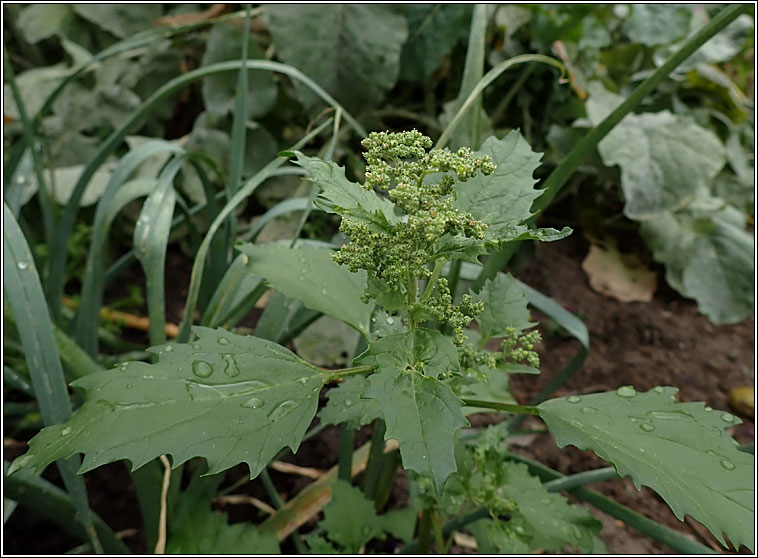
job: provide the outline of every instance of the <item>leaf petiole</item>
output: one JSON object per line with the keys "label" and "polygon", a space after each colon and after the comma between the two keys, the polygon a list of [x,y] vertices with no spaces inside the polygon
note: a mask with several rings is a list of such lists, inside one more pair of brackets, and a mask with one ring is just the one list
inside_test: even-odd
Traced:
{"label": "leaf petiole", "polygon": [[537,407],[533,406],[497,402],[471,399],[462,399],[465,406],[474,407],[480,407],[509,412],[521,414],[535,415],[539,415],[539,411]]}

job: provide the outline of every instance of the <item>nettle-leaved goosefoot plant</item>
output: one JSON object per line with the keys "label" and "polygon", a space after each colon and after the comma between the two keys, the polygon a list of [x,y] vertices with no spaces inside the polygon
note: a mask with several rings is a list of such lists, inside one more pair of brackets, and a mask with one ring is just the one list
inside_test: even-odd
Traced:
{"label": "nettle-leaved goosefoot plant", "polygon": [[[261,278],[284,295],[348,324],[363,335],[367,347],[346,370],[325,370],[312,365],[271,340],[196,326],[194,341],[153,347],[156,363],[132,362],[76,380],[72,385],[85,391],[85,402],[68,422],[45,428],[30,441],[29,451],[11,464],[9,474],[24,468],[39,473],[52,461],[83,453],[82,472],[125,458],[135,469],[162,455],[170,455],[174,468],[193,458],[205,458],[209,475],[245,462],[254,478],[287,446],[296,452],[318,410],[319,393],[326,388],[328,401],[318,414],[322,424],[338,424],[349,430],[374,422],[374,445],[383,449],[384,439],[396,439],[403,467],[410,472],[412,503],[408,510],[376,515],[386,497],[380,490],[363,491],[342,480],[335,482],[319,528],[306,539],[312,551],[356,552],[369,540],[389,533],[410,542],[421,510],[417,547],[426,550],[432,524],[439,553],[447,549],[439,518],[483,512],[469,526],[482,552],[529,552],[537,548],[560,552],[567,544],[583,552],[602,550],[599,521],[549,490],[506,450],[507,422],[463,437],[471,413],[495,410],[540,415],[560,444],[591,450],[614,465],[616,473],[657,491],[681,520],[686,513],[706,525],[719,541],[753,547],[753,459],[724,431],[740,419],[697,403],[677,403],[675,387],[657,387],[643,394],[626,385],[613,392],[550,399],[534,407],[514,403],[507,389],[510,373],[538,373],[539,359],[533,348],[540,338],[530,320],[524,288],[512,276],[500,273],[477,292],[457,293],[457,279],[448,271],[454,261],[481,266],[479,258],[514,240],[558,241],[572,231],[527,228],[531,204],[539,195],[532,176],[541,159],[515,130],[501,139],[489,137],[478,152],[431,149],[431,140],[417,131],[371,134],[363,142],[367,164],[364,185],[349,181],[339,165],[297,152],[287,152],[321,190],[314,205],[341,218],[341,230],[350,240],[336,252],[310,245],[245,244],[238,247],[249,273]],[[263,524],[259,530],[269,548],[277,544]]]}

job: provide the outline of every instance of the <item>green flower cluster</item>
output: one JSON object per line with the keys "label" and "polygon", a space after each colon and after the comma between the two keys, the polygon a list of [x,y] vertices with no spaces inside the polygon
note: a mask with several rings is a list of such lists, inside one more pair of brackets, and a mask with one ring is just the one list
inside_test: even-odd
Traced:
{"label": "green flower cluster", "polygon": [[501,352],[494,352],[486,350],[477,350],[471,342],[463,346],[459,353],[460,365],[463,369],[477,371],[481,365],[491,369],[497,369],[500,363],[524,363],[538,369],[540,361],[538,353],[534,349],[535,345],[541,341],[541,335],[537,330],[521,334],[514,327],[508,327],[501,345]]}
{"label": "green flower cluster", "polygon": [[[432,140],[415,130],[397,133],[373,132],[361,144],[368,150],[364,155],[367,162],[364,188],[385,190],[403,214],[399,224],[389,229],[381,230],[348,217],[343,218],[340,228],[351,240],[334,255],[335,262],[349,266],[352,271],[363,269],[382,286],[382,290],[405,300],[404,305],[411,323],[432,317],[453,328],[458,345],[463,341],[462,329],[481,310],[481,306],[468,297],[458,306],[453,305],[452,296],[446,282],[433,275],[432,267],[443,264],[435,255],[438,241],[445,235],[483,239],[486,224],[478,221],[469,213],[458,210],[454,205],[454,186],[478,174],[490,174],[496,169],[489,156],[478,157],[467,147],[454,152],[431,148]],[[417,292],[418,280],[431,278],[431,289],[419,300]],[[375,293],[369,292],[365,298],[375,298]]]}

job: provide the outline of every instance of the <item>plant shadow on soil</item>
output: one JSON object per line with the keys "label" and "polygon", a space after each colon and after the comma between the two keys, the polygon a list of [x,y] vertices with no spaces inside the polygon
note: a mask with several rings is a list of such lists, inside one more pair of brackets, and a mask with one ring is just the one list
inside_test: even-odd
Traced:
{"label": "plant shadow on soil", "polygon": [[[538,245],[529,263],[514,275],[582,317],[590,333],[591,349],[583,367],[554,395],[563,396],[613,390],[623,385],[632,385],[641,392],[658,385],[678,386],[680,401],[702,401],[716,409],[728,409],[727,392],[736,387],[754,384],[754,316],[732,326],[713,326],[698,312],[694,302],[683,299],[665,284],[662,267],[658,266],[658,289],[651,303],[622,303],[592,291],[580,266],[589,246],[577,232],[561,242]],[[85,475],[92,508],[117,531],[130,529],[123,540],[134,553],[148,552],[135,492],[124,463],[113,463]],[[59,529],[57,525],[20,505],[5,525],[4,550],[10,554],[59,554],[82,543]],[[695,522],[679,522],[662,499],[646,487],[638,492],[628,478],[594,484],[591,488],[702,543],[719,548],[715,538]],[[542,375],[515,375],[511,390],[518,401],[527,402],[578,351],[578,342],[547,332],[545,317],[533,311],[533,318],[539,321],[544,340],[539,347]],[[526,444],[513,444],[510,449],[568,475],[608,465],[592,453],[570,447],[560,450],[549,433],[533,435]],[[586,507],[604,523],[601,537],[612,554],[669,554],[675,551],[591,507]],[[337,462],[338,430],[331,426],[301,445],[297,455],[283,458],[301,466],[327,470]],[[306,477],[272,471],[270,475],[285,501],[313,481]],[[214,504],[214,509],[227,511],[231,522],[246,521],[259,523],[266,515],[249,504]],[[186,285],[167,285],[168,320],[178,322],[183,310]],[[190,265],[181,254],[169,253],[166,277],[188,283]],[[741,443],[754,443],[754,417],[739,415],[744,423],[729,431]],[[402,507],[408,500],[406,475],[398,475],[387,508]],[[235,492],[268,501],[259,479],[242,484]],[[222,488],[248,475],[246,466],[236,466],[227,472]],[[474,427],[499,421],[497,413],[472,416]],[[373,552],[391,553],[397,541],[391,540],[369,545]],[[26,450],[5,443],[5,459],[11,460]],[[356,434],[356,447],[369,439],[369,425]],[[61,485],[55,467],[49,467],[44,477]],[[134,267],[128,279],[140,284],[140,273]],[[531,418],[523,427],[542,427],[538,418]],[[471,553],[469,549],[454,546],[450,552]],[[283,546],[283,552],[295,552],[288,540]],[[315,519],[300,530],[305,532],[316,523]],[[252,326],[258,312],[243,325]],[[146,343],[146,338],[133,340]]]}

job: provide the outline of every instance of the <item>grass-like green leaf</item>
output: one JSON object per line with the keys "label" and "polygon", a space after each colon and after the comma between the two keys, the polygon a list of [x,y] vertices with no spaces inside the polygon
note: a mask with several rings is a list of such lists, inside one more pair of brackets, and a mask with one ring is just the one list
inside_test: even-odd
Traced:
{"label": "grass-like green leaf", "polygon": [[680,520],[686,513],[704,524],[723,545],[725,533],[735,545],[744,544],[752,549],[754,528],[754,462],[751,455],[739,451],[736,442],[723,430],[741,421],[730,414],[712,410],[699,403],[675,403],[676,388],[659,387],[645,393],[636,393],[632,387],[626,386],[614,392],[549,400],[539,405],[540,416],[546,421],[561,447],[571,444],[581,449],[590,449],[613,464],[621,476],[630,475],[636,486],[647,485],[660,494]]}
{"label": "grass-like green leaf", "polygon": [[308,307],[338,319],[347,323],[366,336],[369,332],[370,319],[373,305],[362,302],[360,298],[366,287],[366,272],[354,273],[333,261],[328,250],[305,246],[293,248],[278,244],[269,243],[261,245],[248,244],[239,247],[240,251],[249,257],[248,267],[252,273],[261,277],[285,296],[300,300]]}
{"label": "grass-like green leaf", "polygon": [[296,151],[297,158],[296,163],[306,169],[310,175],[310,180],[320,188],[320,195],[313,202],[324,211],[361,221],[380,232],[388,230],[398,224],[399,220],[394,211],[396,206],[388,199],[383,198],[373,191],[364,189],[346,179],[344,167],[340,167],[334,162],[306,156]]}
{"label": "grass-like green leaf", "polygon": [[123,207],[135,199],[149,194],[157,185],[153,179],[138,179],[127,182],[130,176],[144,163],[154,157],[167,157],[174,153],[182,153],[181,149],[165,141],[153,140],[144,143],[131,151],[121,159],[111,175],[104,191],[98,202],[94,219],[91,244],[82,283],[81,300],[74,322],[74,333],[76,341],[90,354],[94,354],[97,348],[97,330],[105,285],[104,273],[106,248],[111,224]]}
{"label": "grass-like green leaf", "polygon": [[172,182],[182,164],[181,158],[176,158],[169,163],[162,173],[156,189],[151,192],[144,204],[134,231],[134,244],[135,252],[145,272],[146,277],[150,343],[156,345],[165,341],[165,302],[164,281],[166,253],[176,198]]}
{"label": "grass-like green leaf", "polygon": [[394,439],[398,441],[404,468],[413,470],[430,478],[433,482],[436,492],[440,494],[445,481],[450,474],[456,471],[454,452],[454,431],[470,426],[462,411],[463,403],[447,386],[435,378],[412,371],[388,368],[372,375],[368,379],[371,386],[362,396],[378,399],[386,424],[385,439]]}
{"label": "grass-like green leaf", "polygon": [[163,454],[172,454],[174,466],[198,456],[207,458],[210,474],[217,473],[242,462],[249,464],[252,478],[286,445],[295,452],[316,411],[319,391],[330,378],[324,372],[306,363],[279,345],[254,337],[242,337],[219,330],[197,328],[198,339],[191,344],[172,344],[150,349],[159,354],[156,364],[133,362],[77,380],[73,385],[85,390],[85,403],[69,422],[44,429],[31,441],[29,452],[15,461],[11,469],[27,468],[39,470],[53,460],[79,453],[85,454],[81,472],[121,459],[129,459],[134,469]]}
{"label": "grass-like green leaf", "polygon": [[[29,370],[32,384],[44,422],[52,428],[61,428],[60,423],[66,421],[71,415],[71,406],[63,371],[52,328],[52,322],[32,255],[23,233],[8,206],[3,204],[3,269],[4,289],[16,323]],[[78,457],[70,460],[61,459],[57,464],[81,522],[95,550],[103,550],[93,525],[84,478],[74,475],[78,464]],[[47,461],[46,465],[61,457],[56,457]]]}

